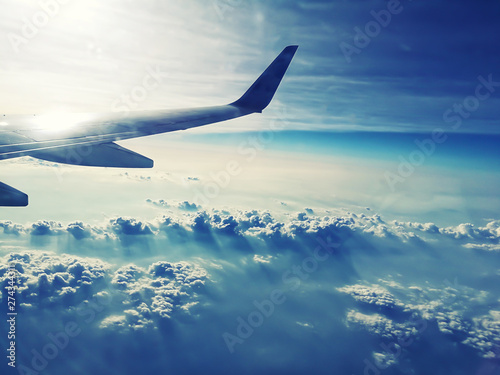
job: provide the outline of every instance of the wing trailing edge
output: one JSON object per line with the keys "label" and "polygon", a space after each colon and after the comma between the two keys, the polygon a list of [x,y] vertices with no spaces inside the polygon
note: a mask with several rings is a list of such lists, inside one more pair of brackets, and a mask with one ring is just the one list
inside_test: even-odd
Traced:
{"label": "wing trailing edge", "polygon": [[50,149],[35,152],[30,154],[30,156],[40,159],[53,162],[73,165],[103,167],[128,168],[152,168],[154,164],[153,160],[123,147],[113,142],[101,144],[93,144],[82,146],[78,146]]}
{"label": "wing trailing edge", "polygon": [[24,207],[28,205],[28,195],[10,186],[0,182],[0,206],[20,207]]}

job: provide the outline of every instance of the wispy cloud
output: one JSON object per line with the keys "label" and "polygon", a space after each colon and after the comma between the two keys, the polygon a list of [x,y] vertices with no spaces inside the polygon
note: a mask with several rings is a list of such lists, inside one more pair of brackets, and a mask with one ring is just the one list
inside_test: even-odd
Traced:
{"label": "wispy cloud", "polygon": [[[0,48],[4,51],[1,65],[10,72],[2,81],[5,90],[13,94],[3,100],[4,112],[30,113],[65,108],[75,111],[108,111],[116,98],[127,93],[140,82],[148,66],[159,67],[170,75],[138,108],[170,108],[217,104],[237,98],[276,54],[287,44],[302,45],[278,97],[293,109],[299,119],[292,127],[301,129],[342,130],[349,129],[426,131],[442,123],[442,112],[455,102],[460,102],[472,90],[477,76],[491,74],[499,81],[494,48],[496,38],[495,1],[471,7],[462,2],[451,4],[436,2],[431,5],[405,1],[399,2],[404,10],[391,18],[390,22],[351,63],[346,62],[339,44],[353,42],[356,27],[362,28],[388,7],[386,2],[361,3],[357,2],[231,2],[218,1],[208,2],[191,1],[182,5],[149,0],[143,3],[128,1],[124,3],[72,2],[62,5],[56,14],[15,52],[7,36],[14,33],[22,36],[23,28],[41,9],[40,5],[7,1],[0,26],[5,36]],[[498,133],[494,123],[499,100],[495,95],[471,118],[468,132]],[[454,14],[443,24],[441,17],[428,17],[430,6],[432,14]],[[224,17],[220,17],[219,7],[224,9]],[[425,21],[426,28],[418,27]]]}

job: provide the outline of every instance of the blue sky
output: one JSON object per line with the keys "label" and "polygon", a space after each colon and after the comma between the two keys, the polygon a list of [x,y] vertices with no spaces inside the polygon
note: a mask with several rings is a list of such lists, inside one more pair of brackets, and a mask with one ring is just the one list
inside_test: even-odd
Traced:
{"label": "blue sky", "polygon": [[[276,2],[238,1],[233,8],[223,1],[178,3],[147,0],[140,5],[135,1],[120,2],[118,11],[113,2],[69,2],[60,8],[44,27],[38,28],[30,39],[23,37],[23,17],[31,20],[40,7],[36,2],[6,2],[6,15],[1,18],[6,34],[0,46],[3,52],[2,69],[10,73],[2,77],[2,84],[11,94],[2,101],[3,111],[7,113],[43,112],[63,109],[79,112],[109,111],[116,99],[140,83],[148,68],[159,69],[164,75],[158,87],[133,109],[183,107],[200,104],[215,104],[236,98],[286,44],[300,44],[300,51],[291,67],[287,85],[280,88],[280,97],[295,118],[291,126],[296,129],[403,131],[421,132],[452,125],[443,121],[443,113],[455,103],[462,103],[467,96],[474,95],[479,76],[497,78],[499,61],[495,50],[498,40],[496,20],[499,11],[497,2],[488,1],[472,7],[464,1],[455,3],[402,1],[386,27],[382,26],[366,47],[351,55],[348,62],[341,48],[343,42],[355,47],[356,28],[363,30],[375,19],[372,14],[387,11],[386,3],[374,1]],[[497,95],[490,95],[458,130],[468,133],[498,133],[496,122]],[[12,35],[25,38],[21,43]]]}
{"label": "blue sky", "polygon": [[[178,373],[305,373],[330,374],[499,373],[500,344],[500,199],[499,102],[500,94],[498,2],[436,1],[266,1],[254,0],[172,1],[150,0],[3,1],[0,19],[1,112],[7,115],[70,112],[111,112],[218,105],[236,100],[286,45],[299,44],[297,53],[271,105],[263,113],[191,130],[125,141],[120,144],[155,160],[155,168],[144,170],[66,166],[25,157],[0,162],[1,181],[30,194],[29,207],[0,209],[0,282],[7,286],[8,264],[14,263],[18,272],[16,369],[2,362],[2,373],[28,374],[151,373],[163,370]],[[9,347],[6,322],[0,324],[0,347]],[[2,292],[1,314],[7,314],[7,293]]]}

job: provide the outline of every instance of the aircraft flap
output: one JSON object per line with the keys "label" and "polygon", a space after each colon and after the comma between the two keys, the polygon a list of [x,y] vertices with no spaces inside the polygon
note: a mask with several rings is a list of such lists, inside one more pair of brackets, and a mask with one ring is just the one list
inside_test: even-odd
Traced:
{"label": "aircraft flap", "polygon": [[24,193],[10,186],[0,182],[0,206],[7,206],[16,207],[23,206],[23,207],[28,205],[28,196]]}
{"label": "aircraft flap", "polygon": [[108,143],[70,146],[43,150],[30,153],[29,155],[36,158],[53,162],[74,165],[104,167],[131,168],[152,168],[154,163],[151,159],[120,146],[113,142]]}

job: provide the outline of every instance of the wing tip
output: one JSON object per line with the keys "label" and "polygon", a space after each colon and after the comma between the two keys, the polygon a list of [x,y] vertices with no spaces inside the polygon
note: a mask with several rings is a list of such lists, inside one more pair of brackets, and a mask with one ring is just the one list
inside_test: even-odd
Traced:
{"label": "wing tip", "polygon": [[230,104],[239,108],[249,111],[249,113],[256,112],[260,113],[267,107],[273,98],[299,46],[297,45],[289,45],[282,50],[282,51],[244,94],[236,101]]}
{"label": "wing tip", "polygon": [[291,51],[295,52],[299,47],[299,45],[289,45],[285,47],[284,50]]}

